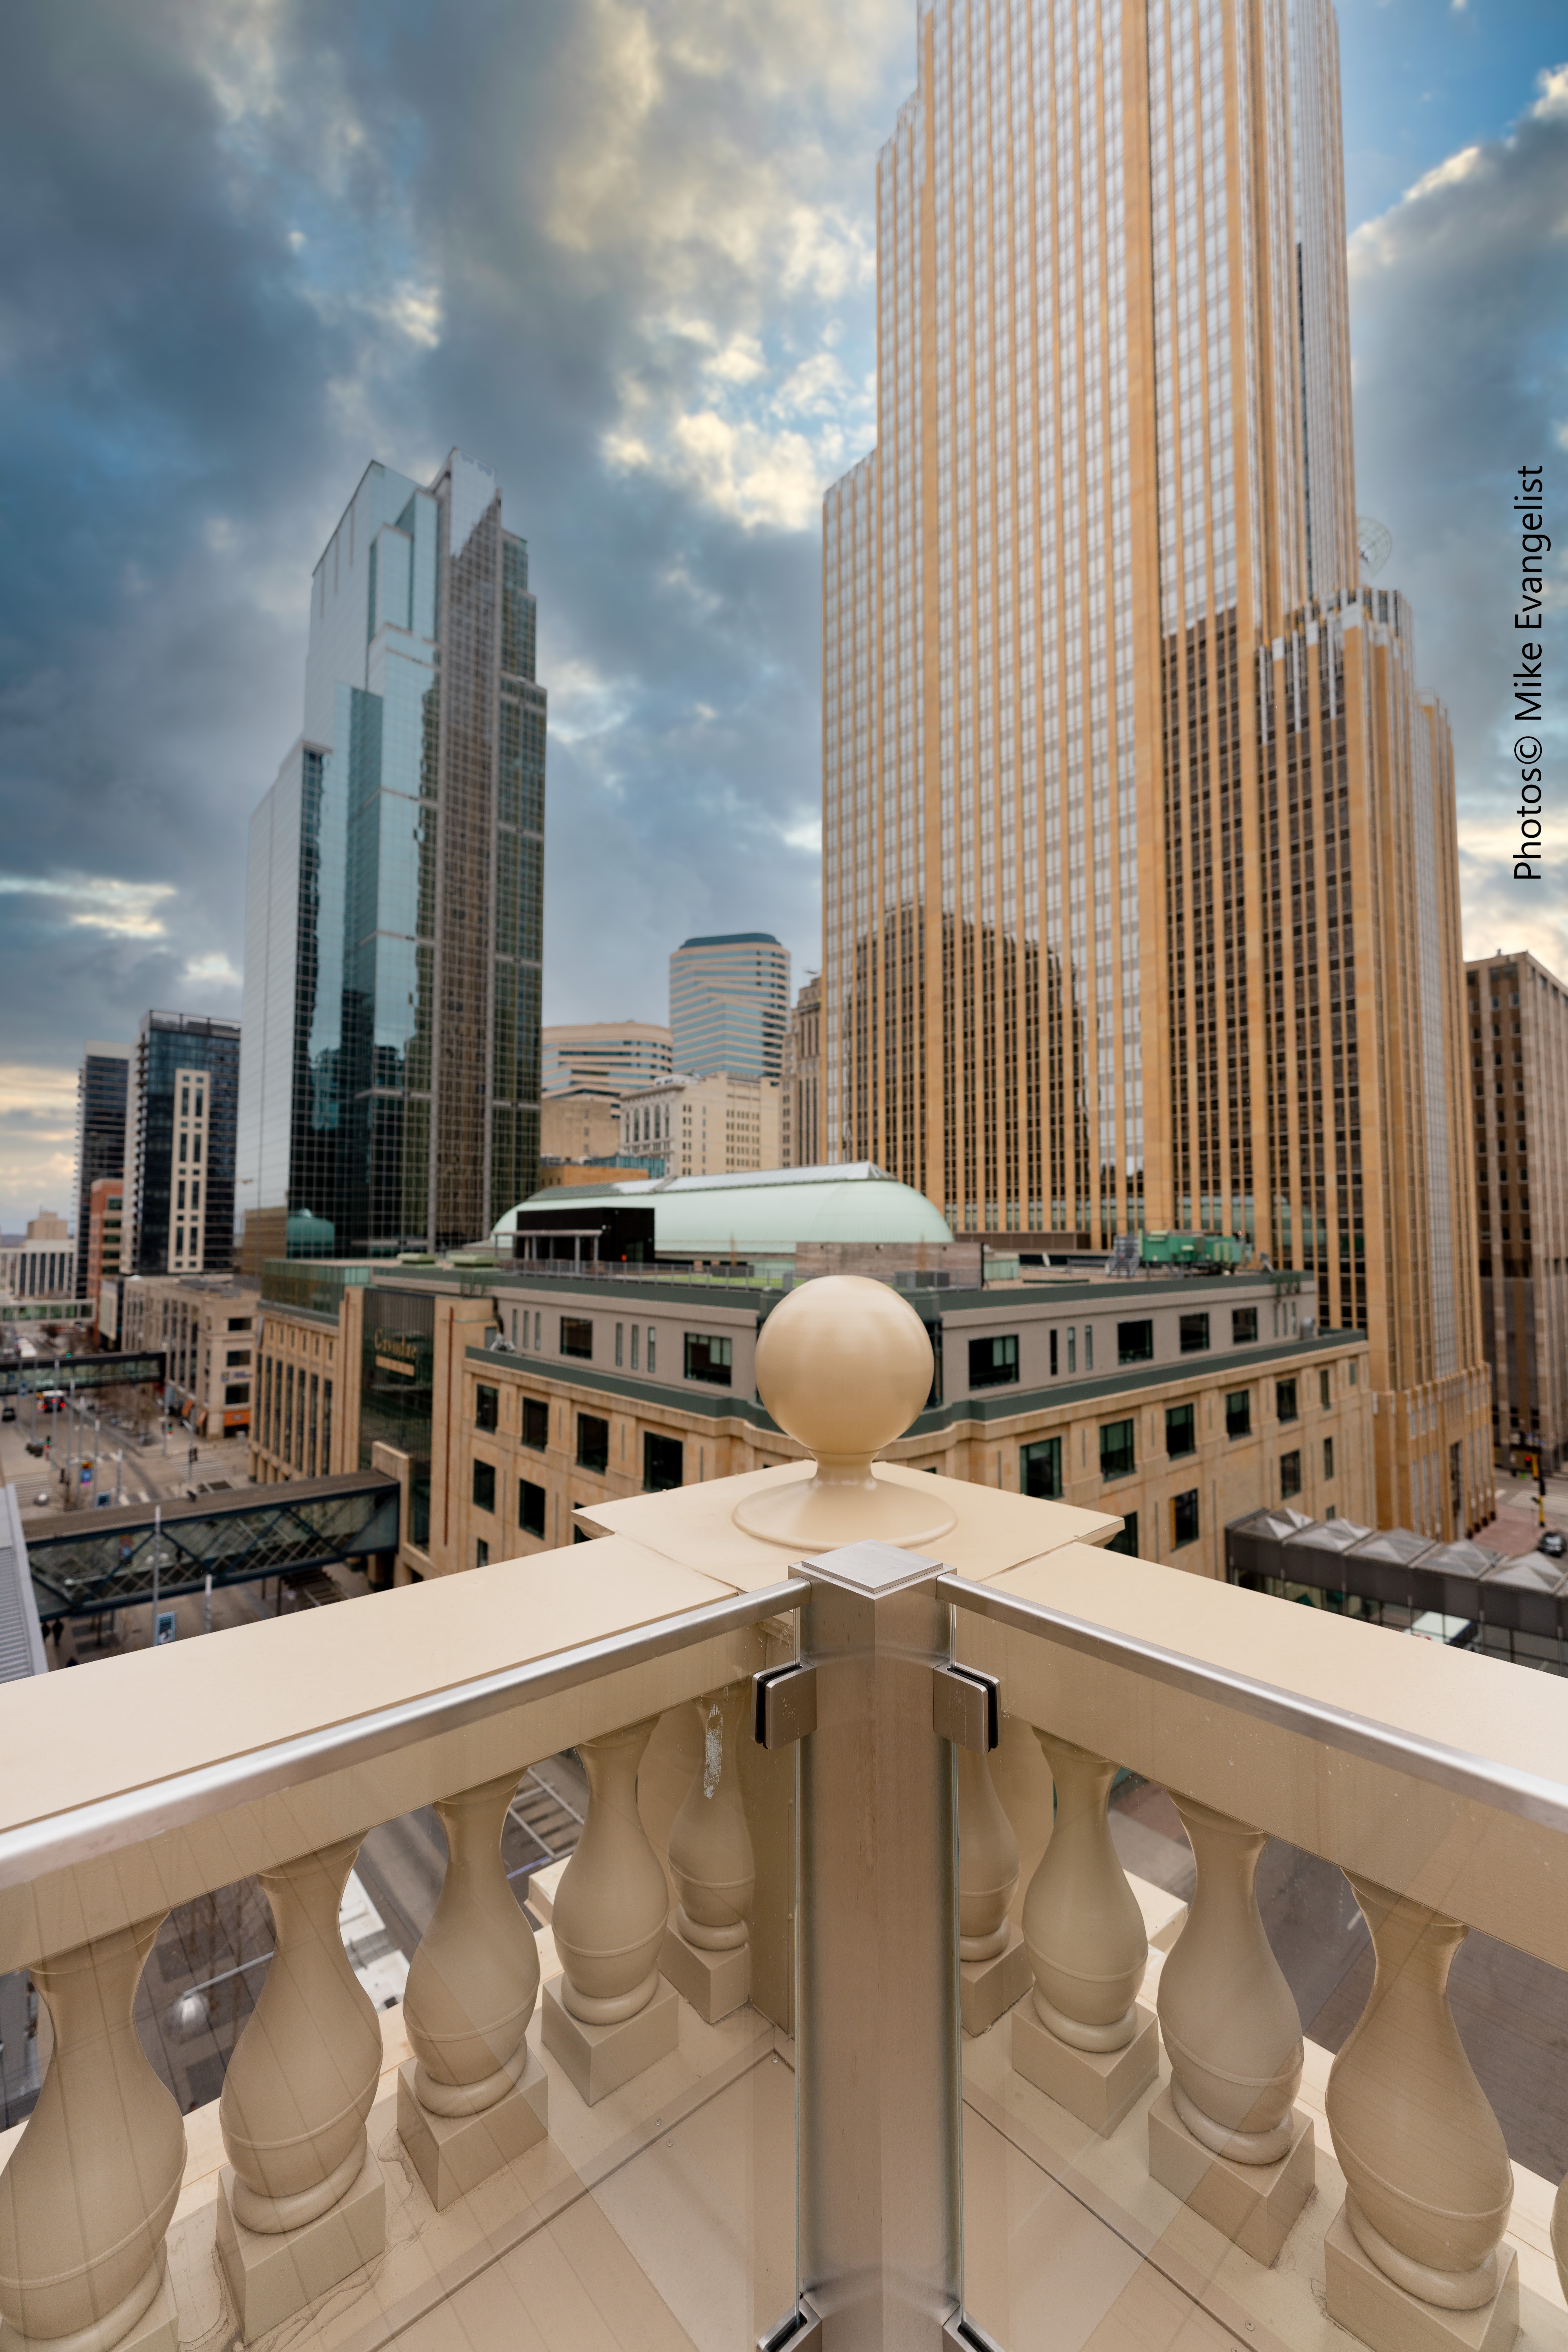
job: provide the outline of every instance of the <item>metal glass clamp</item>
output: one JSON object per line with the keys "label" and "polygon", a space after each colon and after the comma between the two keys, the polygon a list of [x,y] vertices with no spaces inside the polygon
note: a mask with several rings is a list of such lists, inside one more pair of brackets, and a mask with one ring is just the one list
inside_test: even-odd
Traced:
{"label": "metal glass clamp", "polygon": [[797,1741],[816,1729],[817,1717],[817,1687],[816,1664],[796,1661],[780,1666],[764,1669],[753,1675],[754,1737],[757,1744],[768,1749],[780,1749]]}
{"label": "metal glass clamp", "polygon": [[806,2297],[802,2296],[796,2307],[778,2325],[757,2339],[757,2352],[820,2352],[822,2338],[822,2319]]}
{"label": "metal glass clamp", "polygon": [[932,1667],[932,1727],[938,1736],[983,1756],[998,1747],[1000,1713],[998,1679],[978,1669],[953,1663]]}

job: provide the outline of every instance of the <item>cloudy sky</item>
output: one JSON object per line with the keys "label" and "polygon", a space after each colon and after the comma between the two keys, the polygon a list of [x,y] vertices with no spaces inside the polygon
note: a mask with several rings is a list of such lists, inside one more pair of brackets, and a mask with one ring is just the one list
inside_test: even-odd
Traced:
{"label": "cloudy sky", "polygon": [[[531,552],[551,714],[546,1017],[664,1016],[668,949],[691,929],[761,926],[786,940],[799,976],[817,961],[820,492],[872,439],[873,159],[912,78],[914,0],[57,0],[9,13],[0,118],[0,1226],[14,1230],[42,1202],[67,1205],[77,1059],[86,1036],[131,1036],[146,1006],[238,1012],[246,821],[299,727],[308,585],[312,562],[370,456],[426,478],[454,443],[495,465]],[[1568,898],[1556,880],[1527,892],[1506,878],[1513,469],[1541,460],[1568,534],[1568,48],[1559,0],[1341,0],[1361,505],[1394,530],[1388,572],[1415,601],[1422,671],[1456,719],[1471,950],[1527,943],[1568,972]],[[1554,803],[1568,824],[1560,732]]]}

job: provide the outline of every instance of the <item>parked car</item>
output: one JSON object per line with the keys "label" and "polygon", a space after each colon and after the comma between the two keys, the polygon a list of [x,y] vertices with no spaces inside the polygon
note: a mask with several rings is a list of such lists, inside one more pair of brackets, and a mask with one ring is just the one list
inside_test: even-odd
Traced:
{"label": "parked car", "polygon": [[0,1410],[0,1422],[15,1422],[16,1418],[16,1412],[14,1405],[6,1403]]}
{"label": "parked car", "polygon": [[1568,1551],[1568,1536],[1559,1529],[1547,1529],[1541,1537],[1538,1548],[1542,1554],[1552,1558],[1563,1558]]}

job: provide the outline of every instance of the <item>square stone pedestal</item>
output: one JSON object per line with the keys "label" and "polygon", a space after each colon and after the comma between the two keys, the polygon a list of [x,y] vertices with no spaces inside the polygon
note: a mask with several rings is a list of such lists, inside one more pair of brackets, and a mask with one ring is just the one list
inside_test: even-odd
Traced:
{"label": "square stone pedestal", "polygon": [[659,1964],[663,1975],[707,2023],[715,2023],[748,2000],[750,1986],[750,1941],[725,1950],[712,1950],[692,1945],[671,1925],[668,1927]]}
{"label": "square stone pedestal", "polygon": [[591,2106],[678,2047],[679,1997],[673,1986],[662,1978],[649,2004],[633,2017],[612,2025],[589,2025],[569,2013],[560,1997],[561,1978],[551,1979],[542,1989],[542,2032],[544,2047],[555,2057],[585,2104]]}
{"label": "square stone pedestal", "polygon": [[[179,2314],[167,2273],[165,2251],[161,2248],[159,2257],[162,2273],[159,2288],[147,2309],[133,2327],[118,2340],[113,2352],[180,2352]],[[5,2324],[0,2322],[0,2352],[6,2352],[26,2341],[40,2343],[43,2339],[24,2339]]]}
{"label": "square stone pedestal", "polygon": [[471,2116],[447,2117],[432,2114],[420,2104],[415,2090],[416,2060],[405,2062],[398,2074],[397,2126],[400,2137],[434,2206],[440,2211],[548,2134],[548,2077],[538,2056],[529,2049],[524,2071],[512,2087],[497,2104]]}
{"label": "square stone pedestal", "polygon": [[1315,2190],[1314,2129],[1310,2117],[1297,2109],[1292,2116],[1292,2140],[1287,2154],[1271,2164],[1258,2166],[1239,2164],[1205,2147],[1179,2118],[1168,2084],[1149,2109],[1149,2162],[1151,2176],[1263,2266],[1272,2266],[1297,2219]]}
{"label": "square stone pedestal", "polygon": [[959,1961],[961,2019],[963,2032],[973,2037],[983,2033],[1031,1988],[1032,1975],[1020,1927],[1010,1922],[1008,1942],[1001,1953],[987,1960]]}
{"label": "square stone pedestal", "polygon": [[1501,2284],[1490,2303],[1472,2311],[1448,2311],[1415,2297],[1381,2273],[1355,2240],[1342,2206],[1325,2237],[1327,2305],[1329,2316],[1358,2336],[1374,2352],[1507,2352],[1520,2328],[1517,2253],[1506,2243],[1499,2249]]}
{"label": "square stone pedestal", "polygon": [[1110,2133],[1124,2117],[1158,2072],[1159,2032],[1155,2013],[1142,2003],[1137,2003],[1137,2028],[1131,2042],[1110,2053],[1083,2051],[1062,2042],[1038,2020],[1031,2002],[1024,2002],[1013,2011],[1011,2058],[1014,2068],[1100,2136]]}
{"label": "square stone pedestal", "polygon": [[236,2219],[232,2201],[235,2175],[231,2167],[221,2169],[216,2213],[216,2246],[223,2272],[235,2303],[243,2336],[247,2342],[288,2319],[380,2255],[385,2249],[385,2187],[380,2166],[368,2148],[357,2181],[331,2209],[314,2221],[281,2234],[256,2233]]}

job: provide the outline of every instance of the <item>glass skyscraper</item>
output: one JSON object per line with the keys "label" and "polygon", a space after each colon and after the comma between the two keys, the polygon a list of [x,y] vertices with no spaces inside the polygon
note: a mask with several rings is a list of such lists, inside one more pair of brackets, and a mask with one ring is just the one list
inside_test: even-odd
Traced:
{"label": "glass skyscraper", "polygon": [[501,527],[501,488],[490,469],[455,451],[427,488],[373,463],[314,572],[303,731],[252,821],[249,856],[239,1156],[244,1265],[254,1271],[269,1256],[392,1255],[474,1241],[535,1187],[538,1159],[546,695],[535,681],[535,622],[524,541]]}
{"label": "glass skyscraper", "polygon": [[1354,497],[1336,19],[1320,0],[921,0],[916,86],[879,162],[879,444],[825,501],[824,1149],[829,1160],[874,1160],[933,1199],[958,1232],[1066,1235],[1094,1248],[1143,1227],[1222,1231],[1313,1278],[1320,1323],[1368,1330],[1379,1390],[1379,1509],[1386,1523],[1457,1533],[1484,1512],[1486,1399],[1470,1191],[1459,1146],[1464,1074],[1452,751],[1446,713],[1415,686],[1410,606],[1362,579]]}
{"label": "glass skyscraper", "polygon": [[130,1069],[126,1173],[131,1274],[144,1276],[225,1271],[232,1267],[235,1233],[236,1147],[241,1024],[224,1019],[153,1011],[142,1019]]}
{"label": "glass skyscraper", "polygon": [[77,1299],[94,1296],[87,1287],[92,1186],[102,1178],[122,1181],[126,1171],[128,1080],[132,1048],[126,1045],[100,1041],[88,1042],[79,1071],[75,1231]]}
{"label": "glass skyscraper", "polygon": [[669,968],[670,1031],[674,1070],[686,1075],[781,1078],[790,1006],[790,959],[788,950],[771,934],[752,932],[687,939],[671,955]]}

